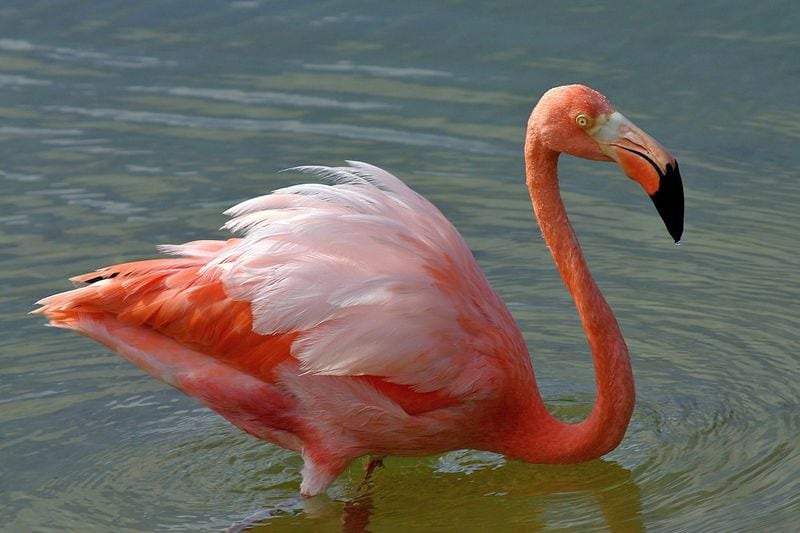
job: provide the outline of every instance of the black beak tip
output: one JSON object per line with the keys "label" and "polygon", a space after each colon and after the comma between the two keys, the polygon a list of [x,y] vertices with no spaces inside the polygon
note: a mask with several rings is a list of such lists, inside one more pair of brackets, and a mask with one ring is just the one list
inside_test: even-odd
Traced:
{"label": "black beak tip", "polygon": [[670,231],[670,234],[673,239],[675,244],[679,245],[681,240],[682,234],[682,230],[680,231]]}
{"label": "black beak tip", "polygon": [[684,196],[682,182],[677,162],[673,164],[667,164],[665,173],[659,170],[660,180],[658,190],[650,196],[669,233],[676,243],[679,243],[683,233],[684,225]]}

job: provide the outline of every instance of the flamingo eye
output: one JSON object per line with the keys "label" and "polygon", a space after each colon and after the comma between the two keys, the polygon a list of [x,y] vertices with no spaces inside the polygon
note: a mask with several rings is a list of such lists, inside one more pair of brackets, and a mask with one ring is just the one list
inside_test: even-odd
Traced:
{"label": "flamingo eye", "polygon": [[584,129],[590,127],[593,123],[593,119],[589,116],[585,114],[578,114],[575,119],[578,126]]}

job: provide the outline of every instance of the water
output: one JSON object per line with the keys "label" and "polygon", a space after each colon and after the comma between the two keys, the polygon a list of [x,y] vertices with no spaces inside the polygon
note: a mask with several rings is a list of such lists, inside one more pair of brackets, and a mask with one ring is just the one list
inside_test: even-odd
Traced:
{"label": "water", "polygon": [[[0,10],[0,332],[0,520],[8,531],[217,531],[261,508],[282,507],[264,526],[299,531],[481,530],[792,531],[800,518],[800,365],[798,361],[798,180],[800,11],[793,2],[577,3],[567,9],[562,2],[448,3],[293,2],[4,2]],[[561,172],[565,200],[596,278],[616,311],[633,354],[639,403],[623,445],[602,460],[569,467],[528,466],[485,453],[461,452],[419,459],[389,459],[367,487],[356,464],[330,489],[330,500],[294,503],[301,464],[296,454],[256,441],[101,347],[79,336],[43,327],[41,318],[25,315],[37,298],[68,288],[66,278],[101,265],[154,256],[154,245],[221,236],[222,210],[240,200],[290,183],[298,177],[276,171],[293,165],[361,159],[385,166],[433,200],[463,232],[494,285],[511,307],[531,347],[543,393],[559,417],[577,419],[589,412],[593,396],[592,369],[576,316],[534,226],[522,179],[521,143],[526,117],[539,95],[550,86],[577,81],[599,89],[679,158],[686,188],[687,228],[680,248],[673,245],[648,199],[612,165],[564,159]]]}

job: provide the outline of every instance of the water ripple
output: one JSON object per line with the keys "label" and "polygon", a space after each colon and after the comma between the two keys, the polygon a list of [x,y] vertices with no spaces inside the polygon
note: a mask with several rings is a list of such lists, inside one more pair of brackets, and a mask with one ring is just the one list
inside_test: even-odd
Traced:
{"label": "water ripple", "polygon": [[356,64],[351,61],[339,61],[331,64],[320,64],[308,63],[303,65],[304,68],[311,70],[337,72],[357,72],[379,77],[418,78],[434,78],[453,77],[452,73],[441,70],[414,68],[390,67],[370,65]]}
{"label": "water ripple", "polygon": [[0,170],[0,178],[16,181],[24,182],[41,181],[44,177],[40,175],[14,172],[9,172]]}
{"label": "water ripple", "polygon": [[369,110],[394,108],[398,106],[377,102],[342,101],[328,98],[298,95],[293,93],[273,92],[255,92],[232,89],[222,89],[191,87],[151,87],[135,86],[127,89],[134,92],[140,92],[166,94],[174,96],[184,96],[224,101],[246,104],[260,104],[308,108],[312,107],[323,108],[335,108],[353,110]]}
{"label": "water ripple", "polygon": [[0,87],[15,86],[17,87],[22,86],[45,86],[53,84],[48,80],[43,80],[31,78],[25,76],[17,75],[0,74]]}
{"label": "water ripple", "polygon": [[123,215],[144,212],[149,208],[136,206],[129,202],[116,201],[104,199],[106,195],[100,192],[91,191],[81,188],[72,188],[68,189],[60,188],[28,191],[25,195],[34,195],[55,196],[65,200],[68,205],[78,205],[90,207],[105,213],[119,215]]}
{"label": "water ripple", "polygon": [[63,135],[67,136],[74,135],[82,135],[83,131],[78,129],[68,128],[64,129],[44,128],[19,127],[15,126],[0,126],[0,135],[4,134],[16,136],[34,136]]}
{"label": "water ripple", "polygon": [[65,47],[61,47],[33,44],[28,41],[13,39],[0,39],[0,50],[19,52],[28,52],[59,61],[86,63],[98,66],[115,67],[136,69],[154,67],[175,66],[176,62],[148,56],[124,55],[113,55],[102,52]]}
{"label": "water ripple", "polygon": [[241,131],[267,131],[312,134],[347,138],[352,139],[378,141],[418,146],[434,146],[466,152],[485,154],[503,154],[507,150],[482,141],[474,141],[451,136],[421,133],[384,128],[357,126],[348,124],[324,123],[313,123],[296,120],[264,120],[210,117],[106,108],[86,108],[66,106],[44,106],[48,111],[102,118],[125,122],[145,123],[204,129],[217,129]]}

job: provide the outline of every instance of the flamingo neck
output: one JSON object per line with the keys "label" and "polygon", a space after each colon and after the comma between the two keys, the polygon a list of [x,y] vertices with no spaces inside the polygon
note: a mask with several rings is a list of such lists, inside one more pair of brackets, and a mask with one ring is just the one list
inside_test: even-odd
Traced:
{"label": "flamingo neck", "polygon": [[622,439],[633,411],[635,396],[632,370],[627,347],[613,312],[598,288],[589,270],[572,226],[569,221],[560,193],[557,174],[558,153],[547,148],[537,137],[535,129],[531,128],[525,146],[526,170],[526,182],[533,204],[533,208],[544,238],[562,278],[576,305],[593,357],[596,379],[596,400],[588,419],[576,424],[563,423],[550,414],[537,393],[528,411],[518,422],[516,449],[508,451],[507,455],[532,462],[571,463],[596,458],[614,449]]}

